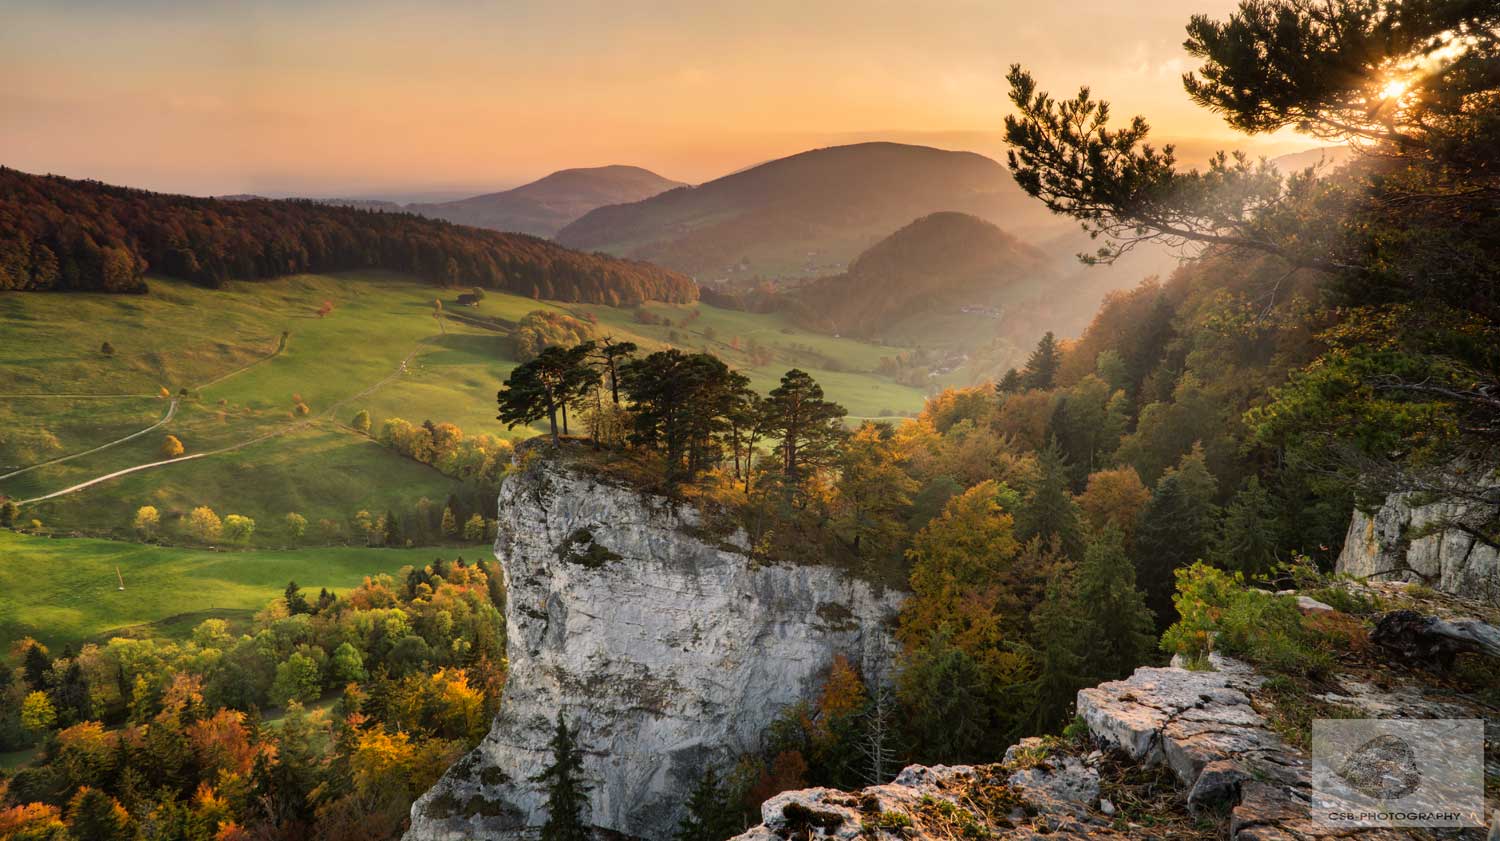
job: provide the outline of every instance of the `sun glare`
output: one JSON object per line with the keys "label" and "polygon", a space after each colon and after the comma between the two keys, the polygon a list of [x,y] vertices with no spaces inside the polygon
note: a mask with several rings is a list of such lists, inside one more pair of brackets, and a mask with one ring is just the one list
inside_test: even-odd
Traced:
{"label": "sun glare", "polygon": [[1408,91],[1410,86],[1407,82],[1399,80],[1391,80],[1380,90],[1380,98],[1383,100],[1393,100],[1401,98]]}

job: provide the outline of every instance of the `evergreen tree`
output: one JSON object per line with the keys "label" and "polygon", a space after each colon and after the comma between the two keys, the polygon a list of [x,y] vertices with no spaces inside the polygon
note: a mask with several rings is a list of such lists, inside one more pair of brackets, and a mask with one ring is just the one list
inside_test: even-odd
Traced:
{"label": "evergreen tree", "polygon": [[40,643],[33,642],[26,651],[23,663],[26,683],[35,691],[46,691],[46,676],[52,667],[52,662],[45,650]]}
{"label": "evergreen tree", "polygon": [[1001,396],[1017,393],[1024,389],[1024,385],[1021,373],[1015,368],[1009,368],[995,387],[997,394]]}
{"label": "evergreen tree", "polygon": [[1039,732],[1055,732],[1071,720],[1077,691],[1085,685],[1084,638],[1080,631],[1083,616],[1077,603],[1073,568],[1059,565],[1049,579],[1043,601],[1032,611],[1033,649],[1032,657],[1038,671],[1035,681],[1033,725]]}
{"label": "evergreen tree", "polygon": [[1066,458],[1055,439],[1038,455],[1039,475],[1029,488],[1030,494],[1016,515],[1016,534],[1019,541],[1026,542],[1038,537],[1045,542],[1055,538],[1059,541],[1065,555],[1074,559],[1082,554],[1083,542],[1079,508],[1069,491],[1070,476]]}
{"label": "evergreen tree", "polygon": [[310,606],[299,585],[294,581],[290,581],[284,590],[284,601],[289,615],[307,614],[311,612]]}
{"label": "evergreen tree", "polygon": [[1176,468],[1169,468],[1158,483],[1144,511],[1135,537],[1134,560],[1140,587],[1145,592],[1147,604],[1154,614],[1158,628],[1164,628],[1176,620],[1171,598],[1175,590],[1174,571],[1208,556],[1214,535],[1216,509],[1213,500],[1217,484],[1206,468],[1201,450],[1197,449],[1183,457]]}
{"label": "evergreen tree", "polygon": [[552,346],[543,348],[536,357],[516,367],[511,373],[497,395],[499,411],[498,419],[511,428],[532,423],[545,418],[549,420],[549,430],[554,447],[559,444],[559,414],[562,413],[563,431],[566,432],[566,408],[597,375],[584,363],[593,349],[593,343],[589,342],[570,348]]}
{"label": "evergreen tree", "polygon": [[1227,506],[1221,530],[1211,555],[1214,564],[1224,569],[1240,571],[1249,577],[1265,575],[1276,562],[1278,541],[1276,511],[1269,494],[1262,486],[1258,477],[1252,475]]}
{"label": "evergreen tree", "polygon": [[1054,387],[1056,374],[1061,362],[1061,353],[1053,333],[1049,330],[1043,336],[1027,360],[1021,372],[1021,384],[1028,389],[1048,390]]}
{"label": "evergreen tree", "polygon": [[1124,677],[1147,660],[1155,648],[1154,620],[1143,593],[1137,588],[1135,569],[1126,555],[1121,531],[1108,527],[1094,535],[1076,572],[1076,602],[1081,620],[1083,647],[1083,686]]}
{"label": "evergreen tree", "polygon": [[675,841],[723,841],[737,834],[742,828],[716,771],[709,766],[699,778],[688,801],[688,813],[684,816],[674,837]]}
{"label": "evergreen tree", "polygon": [[454,538],[458,536],[458,523],[452,506],[443,508],[441,523],[441,531],[443,536],[450,538]]}
{"label": "evergreen tree", "polygon": [[847,413],[843,407],[824,398],[823,390],[809,374],[794,368],[784,374],[778,387],[769,393],[765,402],[767,434],[780,440],[784,475],[795,482],[805,469],[828,466],[837,454],[837,445],[845,436],[842,420]]}
{"label": "evergreen tree", "polygon": [[396,547],[402,545],[402,541],[399,520],[392,510],[388,510],[383,518],[384,528],[382,539],[385,546],[392,547]]}
{"label": "evergreen tree", "polygon": [[541,830],[540,841],[590,841],[591,833],[582,816],[586,803],[586,793],[590,787],[582,778],[582,751],[576,742],[576,731],[569,728],[559,711],[553,738],[547,743],[552,753],[552,763],[532,778],[533,782],[545,783],[548,791],[547,804],[548,817]]}
{"label": "evergreen tree", "polygon": [[602,366],[609,386],[613,403],[617,408],[620,404],[619,367],[638,350],[636,343],[617,341],[611,336],[606,336],[599,341],[594,352],[594,360]]}
{"label": "evergreen tree", "polygon": [[1011,739],[1009,731],[995,726],[997,709],[996,688],[985,676],[979,664],[965,651],[951,644],[945,631],[937,631],[906,657],[899,678],[900,701],[906,714],[905,725],[916,760],[926,764],[957,764],[992,755]]}
{"label": "evergreen tree", "polygon": [[130,831],[130,818],[124,808],[104,791],[84,786],[79,788],[68,804],[68,838],[78,841],[127,841],[134,835]]}
{"label": "evergreen tree", "polygon": [[632,442],[661,452],[666,457],[668,476],[672,479],[689,478],[722,458],[719,435],[728,427],[726,417],[738,395],[749,385],[744,376],[732,371],[718,358],[706,353],[686,354],[674,348],[653,353],[644,358],[631,360],[620,368],[621,383],[631,400],[634,412]]}

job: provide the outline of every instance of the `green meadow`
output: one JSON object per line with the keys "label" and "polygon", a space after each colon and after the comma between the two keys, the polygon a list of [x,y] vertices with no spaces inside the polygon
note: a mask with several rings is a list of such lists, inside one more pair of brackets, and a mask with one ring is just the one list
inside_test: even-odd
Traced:
{"label": "green meadow", "polygon": [[[112,632],[137,633],[142,625],[184,634],[205,617],[231,617],[261,609],[293,580],[316,593],[320,587],[342,591],[358,585],[366,575],[397,572],[402,566],[428,564],[437,556],[478,555],[483,550],[466,552],[450,548],[370,549],[335,547],[247,551],[212,551],[83,538],[45,538],[0,530],[0,640],[11,641],[30,635],[55,648],[106,637]],[[116,567],[125,581],[125,590],[119,589]]]}
{"label": "green meadow", "polygon": [[[466,431],[522,439],[536,429],[507,430],[495,420],[495,392],[515,365],[509,333],[527,313],[544,308],[596,320],[595,333],[635,341],[647,351],[669,346],[713,352],[746,373],[758,390],[768,391],[791,366],[809,370],[855,419],[913,413],[921,407],[922,393],[873,373],[881,358],[902,350],[808,332],[776,316],[725,311],[706,305],[648,305],[638,310],[542,301],[492,292],[475,308],[458,308],[455,293],[390,273],[365,272],[326,276],[305,275],[211,290],[168,279],[152,279],[147,296],[17,293],[0,296],[5,338],[0,349],[0,495],[22,501],[20,525],[63,540],[7,534],[0,548],[0,587],[16,593],[21,574],[55,582],[40,588],[27,583],[27,604],[0,602],[0,640],[43,629],[61,639],[80,639],[113,628],[206,611],[256,608],[291,576],[317,586],[358,581],[358,575],[471,548],[451,546],[410,551],[315,546],[347,539],[323,533],[320,520],[347,526],[356,512],[409,511],[422,497],[440,505],[464,486],[429,466],[405,459],[347,426],[358,410],[369,411],[376,431],[386,418],[455,423]],[[255,534],[233,553],[134,544],[133,515],[144,504],[160,511],[159,544],[187,544],[186,516],[198,505],[255,519]],[[111,588],[73,592],[69,575],[97,576],[128,559],[150,577],[123,599]],[[190,459],[129,472],[74,490],[78,485],[160,460],[167,434],[180,439]],[[300,513],[310,525],[300,540],[284,524],[288,512]],[[436,299],[443,301],[445,318],[434,318]]]}

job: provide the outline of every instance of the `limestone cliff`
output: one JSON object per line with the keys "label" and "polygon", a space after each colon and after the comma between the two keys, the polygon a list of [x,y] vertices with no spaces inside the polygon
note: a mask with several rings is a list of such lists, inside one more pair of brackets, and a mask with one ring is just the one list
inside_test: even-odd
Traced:
{"label": "limestone cliff", "polygon": [[526,469],[506,479],[501,490],[495,555],[502,562],[506,586],[509,675],[499,714],[485,740],[414,805],[407,841],[528,838],[545,819],[544,794],[530,779],[549,759],[545,749],[559,712],[579,728],[590,792],[590,821],[598,828],[624,837],[669,838],[680,819],[680,804],[706,766],[725,767],[736,752],[753,749],[770,719],[818,685],[836,653],[866,666],[886,653],[900,598],[832,567],[757,563],[748,556],[743,534],[709,535],[697,511],[553,460],[536,458]]}
{"label": "limestone cliff", "polygon": [[1419,582],[1441,591],[1500,604],[1500,550],[1474,535],[1497,515],[1492,506],[1468,505],[1447,502],[1419,504],[1411,493],[1392,494],[1380,508],[1371,513],[1355,510],[1336,569],[1361,579]]}

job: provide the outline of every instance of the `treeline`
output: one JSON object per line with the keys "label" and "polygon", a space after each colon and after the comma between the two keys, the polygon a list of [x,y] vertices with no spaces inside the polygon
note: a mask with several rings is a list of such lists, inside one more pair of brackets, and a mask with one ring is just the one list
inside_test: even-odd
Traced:
{"label": "treeline", "polygon": [[231,280],[257,280],[304,272],[333,272],[375,268],[410,273],[442,286],[476,286],[540,298],[630,306],[649,300],[688,302],[697,299],[696,287],[688,277],[646,263],[577,252],[536,237],[470,228],[403,213],[389,213],[297,200],[226,200],[165,194],[0,168],[0,290],[90,290],[112,292],[142,292],[147,271],[216,288]]}
{"label": "treeline", "polygon": [[[105,841],[249,841],[255,839],[368,841],[400,837],[412,801],[485,734],[499,702],[505,671],[501,584],[493,571],[457,559],[370,580],[343,596],[305,593],[293,583],[239,635],[223,620],[207,619],[184,641],[118,638],[55,655],[35,640],[20,640],[0,672],[0,751],[40,744],[39,759],[0,783],[0,833],[9,838]],[[274,719],[261,711],[282,710]]]}

